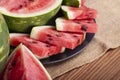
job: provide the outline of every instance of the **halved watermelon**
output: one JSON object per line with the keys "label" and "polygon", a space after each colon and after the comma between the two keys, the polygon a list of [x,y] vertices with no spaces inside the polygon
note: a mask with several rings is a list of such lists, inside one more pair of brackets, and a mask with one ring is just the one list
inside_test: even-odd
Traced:
{"label": "halved watermelon", "polygon": [[83,6],[79,8],[67,6],[62,6],[61,8],[63,11],[65,15],[68,19],[93,19],[97,17],[97,11],[91,8],[89,8],[85,6]]}
{"label": "halved watermelon", "polygon": [[5,18],[9,28],[11,32],[25,32],[27,31],[32,27],[36,25],[41,25],[46,24],[49,20],[51,18],[59,11],[62,1],[63,0],[1,0],[0,3],[0,13],[2,13],[3,14]]}
{"label": "halved watermelon", "polygon": [[59,31],[74,32],[79,32],[77,33],[81,32],[79,33],[86,31],[84,32],[91,33],[96,33],[98,29],[98,27],[94,20],[93,19],[83,20],[77,20],[79,19],[74,20],[70,20],[63,18],[57,18],[56,21],[56,29]]}
{"label": "halved watermelon", "polygon": [[17,33],[11,33],[10,36],[10,42],[11,46],[17,47],[15,46],[17,46],[21,43],[23,43],[26,47],[30,49],[37,58],[41,59],[46,58],[53,55],[60,53],[63,51],[63,48],[58,46],[55,46],[45,43],[39,41],[29,38],[29,35],[25,34]]}
{"label": "halved watermelon", "polygon": [[86,34],[82,33],[79,34],[75,33],[71,33],[59,32],[54,29],[53,26],[37,26],[39,27],[35,27],[33,28],[30,36],[31,36],[31,38],[41,41],[47,43],[54,45],[63,47],[71,49],[73,49],[82,43],[84,39],[84,35]]}
{"label": "halved watermelon", "polygon": [[4,71],[3,80],[52,80],[50,76],[40,61],[38,61],[38,60],[32,53],[28,48],[21,44],[13,51],[13,52],[10,56],[7,63],[6,67]]}

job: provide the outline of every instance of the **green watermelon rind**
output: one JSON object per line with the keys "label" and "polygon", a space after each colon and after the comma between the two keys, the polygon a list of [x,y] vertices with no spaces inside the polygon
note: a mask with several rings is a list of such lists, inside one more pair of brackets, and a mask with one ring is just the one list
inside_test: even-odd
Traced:
{"label": "green watermelon rind", "polygon": [[12,32],[31,32],[29,31],[33,28],[32,27],[36,26],[40,26],[46,24],[52,17],[56,15],[59,10],[62,3],[62,0],[58,0],[55,6],[52,7],[52,9],[50,9],[47,11],[45,11],[39,14],[39,11],[38,13],[34,13],[29,15],[30,14],[26,15],[28,14],[25,15],[21,14],[23,15],[11,14],[13,15],[8,14],[5,10],[4,12],[4,8],[2,12],[2,8],[0,12],[3,14],[6,21],[8,25],[8,27],[11,33]]}
{"label": "green watermelon rind", "polygon": [[80,7],[81,5],[81,0],[63,0],[63,5],[65,5],[75,7]]}
{"label": "green watermelon rind", "polygon": [[9,45],[9,33],[7,25],[4,20],[3,16],[0,14],[0,72],[2,72],[2,70],[3,70],[7,60],[9,53],[10,46]]}
{"label": "green watermelon rind", "polygon": [[68,8],[67,10],[67,6],[63,6],[65,5],[61,6],[62,11],[64,15],[67,19],[73,19],[72,16],[73,16],[69,10]]}

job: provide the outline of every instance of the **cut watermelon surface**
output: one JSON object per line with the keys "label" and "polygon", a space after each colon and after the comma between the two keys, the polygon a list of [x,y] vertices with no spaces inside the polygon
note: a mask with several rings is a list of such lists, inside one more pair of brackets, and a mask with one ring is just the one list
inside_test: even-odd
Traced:
{"label": "cut watermelon surface", "polygon": [[63,11],[65,15],[68,19],[95,19],[97,16],[97,11],[93,9],[89,8],[85,6],[83,6],[79,8],[67,6],[62,6],[61,8]]}
{"label": "cut watermelon surface", "polygon": [[46,70],[43,66],[40,61],[37,60],[37,59],[28,48],[21,44],[13,51],[13,52],[10,56],[9,58],[5,69],[4,72],[3,80],[52,80],[50,76]]}
{"label": "cut watermelon surface", "polygon": [[26,34],[12,33],[10,35],[10,42],[11,46],[17,47],[15,46],[17,46],[21,43],[22,43],[34,53],[35,56],[36,54],[36,57],[40,59],[47,58],[48,57],[59,53],[62,52],[63,48],[61,47],[52,45],[38,41],[30,38],[29,39],[29,35]]}
{"label": "cut watermelon surface", "polygon": [[93,19],[83,20],[75,19],[77,20],[70,20],[63,18],[57,18],[56,21],[56,29],[59,31],[63,31],[72,32],[76,32],[80,33],[86,31],[84,32],[91,33],[96,33],[98,29],[97,25]]}
{"label": "cut watermelon surface", "polygon": [[32,30],[31,34],[31,38],[41,41],[47,43],[54,45],[63,47],[71,49],[73,49],[82,43],[84,39],[85,34],[83,33],[78,34],[76,33],[69,33],[56,31],[53,27],[54,26],[40,26],[38,27],[34,27]]}
{"label": "cut watermelon surface", "polygon": [[4,0],[0,2],[0,6],[3,7],[9,11],[15,13],[20,13],[24,14],[25,13],[29,13],[38,11],[43,10],[47,8],[49,7],[47,6],[50,6],[56,1],[52,0],[45,0],[47,1],[41,0]]}

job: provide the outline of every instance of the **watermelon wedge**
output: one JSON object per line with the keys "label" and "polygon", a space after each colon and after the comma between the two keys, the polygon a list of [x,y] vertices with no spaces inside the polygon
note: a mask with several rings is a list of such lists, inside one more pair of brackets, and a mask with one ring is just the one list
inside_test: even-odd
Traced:
{"label": "watermelon wedge", "polygon": [[30,49],[35,56],[39,59],[41,59],[46,58],[50,56],[55,55],[62,52],[63,50],[63,48],[61,47],[52,45],[38,41],[33,39],[29,38],[29,35],[20,33],[11,33],[10,36],[10,42],[11,46],[17,47],[15,46],[17,46],[21,43],[23,43],[26,47]]}
{"label": "watermelon wedge", "polygon": [[31,36],[31,38],[41,41],[47,43],[54,45],[63,47],[67,48],[72,49],[76,48],[78,45],[82,44],[82,43],[84,39],[85,34],[83,33],[78,34],[76,33],[69,33],[56,31],[53,27],[54,26],[37,26],[39,27],[35,27],[33,28],[30,36]]}
{"label": "watermelon wedge", "polygon": [[86,31],[84,32],[91,33],[96,33],[98,29],[98,27],[94,20],[93,19],[83,20],[77,20],[79,19],[74,20],[70,20],[63,18],[57,18],[56,21],[56,29],[59,31],[74,32],[76,32],[80,33]]}
{"label": "watermelon wedge", "polygon": [[13,32],[27,32],[29,29],[29,32],[31,28],[36,25],[43,25],[47,23],[59,10],[62,2],[62,0],[1,0],[0,3],[0,14],[1,12],[4,16],[8,25],[10,31]]}
{"label": "watermelon wedge", "polygon": [[32,53],[28,48],[21,44],[12,52],[12,53],[9,58],[5,69],[4,71],[3,80],[52,80],[50,76],[42,64]]}
{"label": "watermelon wedge", "polygon": [[68,19],[93,19],[97,17],[97,11],[91,8],[89,8],[85,6],[83,6],[79,8],[67,6],[61,6],[61,8],[63,11],[63,12]]}

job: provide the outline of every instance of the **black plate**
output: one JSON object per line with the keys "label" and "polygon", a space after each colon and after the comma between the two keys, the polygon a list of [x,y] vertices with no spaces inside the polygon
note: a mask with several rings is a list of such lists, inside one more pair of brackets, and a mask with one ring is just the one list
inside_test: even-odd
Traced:
{"label": "black plate", "polygon": [[82,49],[86,49],[85,48],[90,42],[93,38],[95,34],[93,33],[87,33],[86,36],[85,40],[82,44],[82,45],[79,46],[73,50],[67,49],[66,49],[64,53],[61,53],[50,57],[45,59],[42,59],[41,61],[44,65],[56,63],[64,61],[71,58],[76,55],[80,53],[82,53],[80,52],[84,50]]}

